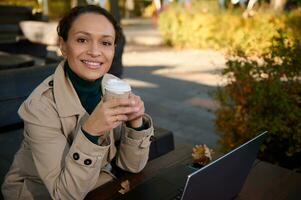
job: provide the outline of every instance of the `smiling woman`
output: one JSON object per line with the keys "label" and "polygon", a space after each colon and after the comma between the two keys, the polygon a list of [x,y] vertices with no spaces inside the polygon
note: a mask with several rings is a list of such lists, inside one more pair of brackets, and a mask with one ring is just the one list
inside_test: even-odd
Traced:
{"label": "smiling woman", "polygon": [[[102,15],[91,13],[81,14],[73,24],[69,32],[66,42],[61,36],[60,41],[60,47],[63,56],[65,56],[68,61],[70,67],[72,71],[82,78],[86,80],[95,80],[105,74],[110,68],[114,55],[114,49],[115,33],[114,28],[112,24],[107,18]],[[96,25],[101,23],[101,26]]]}
{"label": "smiling woman", "polygon": [[[57,28],[59,39],[60,48],[65,59],[59,64],[54,74],[49,77],[40,84],[24,102],[19,109],[18,113],[24,122],[24,140],[6,177],[1,189],[5,199],[83,199],[89,191],[115,178],[114,172],[118,168],[135,173],[143,169],[148,159],[150,142],[150,138],[153,134],[153,126],[151,118],[145,112],[144,104],[140,97],[132,93],[129,94],[129,98],[104,100],[105,91],[102,86],[113,79],[119,79],[107,73],[111,66],[114,55],[115,46],[120,34],[120,27],[111,15],[105,9],[91,5],[74,8],[62,18]],[[120,140],[119,148],[115,146],[115,140]]]}

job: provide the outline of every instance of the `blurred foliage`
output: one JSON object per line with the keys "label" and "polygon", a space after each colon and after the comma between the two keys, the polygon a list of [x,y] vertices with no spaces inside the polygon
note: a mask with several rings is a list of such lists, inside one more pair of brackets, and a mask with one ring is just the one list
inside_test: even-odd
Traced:
{"label": "blurred foliage", "polygon": [[144,17],[151,17],[155,14],[156,10],[155,4],[152,2],[146,6],[145,7],[143,10],[142,15]]}
{"label": "blurred foliage", "polygon": [[55,20],[60,19],[65,13],[71,9],[71,0],[48,0],[48,8],[49,12],[48,14],[50,19]]}
{"label": "blurred foliage", "polygon": [[[48,0],[48,15],[51,20],[55,20],[58,19],[64,15],[71,7],[71,0]],[[25,0],[27,1],[21,0],[0,0],[0,5],[10,5],[25,6],[29,6],[33,8],[33,12],[43,12],[43,8],[42,4],[39,4],[38,0]]]}
{"label": "blurred foliage", "polygon": [[225,50],[230,52],[234,49],[240,48],[248,55],[262,55],[270,44],[271,46],[271,40],[277,33],[276,29],[282,29],[286,31],[288,37],[301,38],[301,10],[300,8],[287,13],[275,13],[270,10],[264,9],[259,9],[254,16],[247,18],[242,17],[242,10],[238,9],[228,9],[224,11],[218,10],[216,6],[212,8],[203,6],[195,1],[194,5],[190,9],[186,9],[180,5],[174,4],[170,6],[160,14],[159,21],[159,30],[166,44],[180,48],[212,48],[218,50]]}
{"label": "blurred foliage", "polygon": [[38,1],[36,0],[25,0],[27,1],[21,0],[1,0],[0,3],[0,5],[18,5],[29,6],[33,7],[38,6]]}
{"label": "blurred foliage", "polygon": [[25,0],[0,0],[0,5],[10,5],[25,6],[29,6],[33,8],[35,10],[36,10],[40,11],[41,9],[41,8],[37,0],[29,0],[23,1]]}
{"label": "blurred foliage", "polygon": [[221,105],[216,112],[215,125],[221,137],[220,142],[223,153],[227,152],[250,139],[263,130],[269,130],[269,137],[260,150],[259,158],[289,168],[300,168],[301,162],[301,8],[297,6],[287,12],[273,12],[268,4],[262,4],[250,17],[243,17],[244,8],[227,9],[223,11],[219,10],[217,6],[206,6],[203,1],[195,0],[190,8],[186,8],[177,4],[172,4],[161,13],[159,19],[159,29],[166,43],[172,46],[182,48],[212,48],[218,50],[225,50],[229,55],[226,69],[222,72],[228,81],[227,85],[216,90],[214,97]]}
{"label": "blurred foliage", "polygon": [[260,150],[260,158],[264,160],[290,168],[300,168],[301,164],[301,40],[287,36],[286,31],[281,30],[277,30],[275,35],[272,39],[270,45],[260,59],[250,59],[244,51],[238,50],[228,59],[227,66],[223,72],[228,82],[225,87],[219,87],[215,93],[214,97],[220,103],[220,107],[216,112],[216,116],[215,125],[221,137],[220,142],[223,151],[227,152],[251,138],[263,130],[269,130],[269,135],[267,140]]}

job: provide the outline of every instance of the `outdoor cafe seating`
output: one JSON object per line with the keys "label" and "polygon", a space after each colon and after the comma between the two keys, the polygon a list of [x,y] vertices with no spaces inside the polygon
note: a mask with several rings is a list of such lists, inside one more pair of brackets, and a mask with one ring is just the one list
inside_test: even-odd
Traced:
{"label": "outdoor cafe seating", "polygon": [[[10,166],[14,155],[21,143],[23,138],[23,123],[17,113],[18,108],[36,86],[49,75],[53,73],[58,63],[62,58],[58,56],[52,56],[54,52],[49,52],[45,43],[45,38],[33,35],[29,33],[28,26],[31,27],[34,23],[39,29],[48,20],[40,16],[33,16],[29,7],[4,7],[0,6],[0,111],[0,185],[2,184],[4,177]],[[173,132],[162,127],[155,127],[155,136],[150,148],[149,161],[146,167],[142,172],[135,174],[123,172],[120,179],[106,184],[89,193],[86,198],[91,200],[95,199],[112,199],[123,195],[120,192],[122,181],[129,180],[131,189],[157,174],[162,169],[180,164],[192,164],[191,152],[193,145],[185,143],[175,146]],[[256,160],[239,196],[235,199],[300,199],[301,195],[300,187],[301,183],[301,174],[260,160]],[[53,45],[56,39],[50,39]],[[25,30],[27,33],[28,37],[24,35]],[[29,23],[21,23],[21,21],[26,21]],[[23,24],[23,30],[20,24]]]}

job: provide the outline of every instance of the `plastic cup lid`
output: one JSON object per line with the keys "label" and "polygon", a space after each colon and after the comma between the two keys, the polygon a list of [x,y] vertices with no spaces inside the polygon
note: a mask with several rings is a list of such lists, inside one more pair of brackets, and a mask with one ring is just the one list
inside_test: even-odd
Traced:
{"label": "plastic cup lid", "polygon": [[130,92],[131,90],[131,86],[126,82],[122,80],[116,79],[110,79],[105,85],[105,89],[113,92],[118,93]]}

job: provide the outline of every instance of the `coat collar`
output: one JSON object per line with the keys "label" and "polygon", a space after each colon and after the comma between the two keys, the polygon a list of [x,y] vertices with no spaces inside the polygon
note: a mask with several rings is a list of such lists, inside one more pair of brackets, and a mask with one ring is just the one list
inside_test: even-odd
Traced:
{"label": "coat collar", "polygon": [[85,113],[86,112],[84,108],[82,106],[75,90],[70,80],[66,77],[64,69],[64,65],[65,61],[62,61],[58,66],[56,70],[55,71],[53,79],[54,84],[53,85],[54,98],[57,106],[57,110],[60,117],[66,117],[74,115],[80,115]]}
{"label": "coat collar", "polygon": [[[71,82],[67,77],[64,70],[64,66],[65,60],[60,63],[55,71],[53,79],[54,83],[53,85],[54,97],[57,106],[57,110],[60,117],[67,117],[75,115],[83,115],[87,112],[86,111],[81,104],[80,100]],[[118,78],[110,74],[105,74],[102,80],[101,84],[104,85],[110,79],[118,79]],[[104,95],[104,87],[102,87],[102,92]]]}

